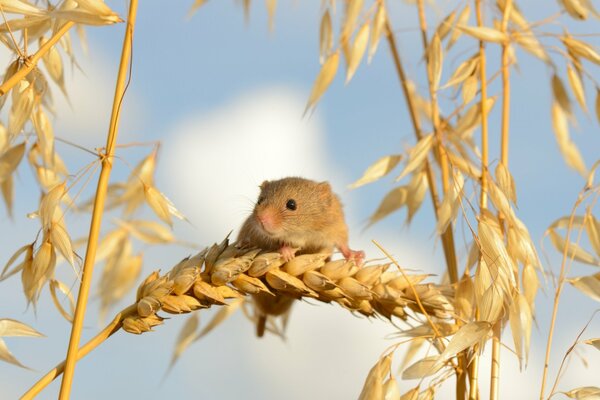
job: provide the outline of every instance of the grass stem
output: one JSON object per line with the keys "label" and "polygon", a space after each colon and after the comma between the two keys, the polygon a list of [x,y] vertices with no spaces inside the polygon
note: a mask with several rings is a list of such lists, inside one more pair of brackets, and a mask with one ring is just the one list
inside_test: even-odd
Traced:
{"label": "grass stem", "polygon": [[69,399],[70,395],[74,371],[78,356],[78,351],[92,277],[101,224],[112,165],[114,151],[118,130],[122,100],[125,94],[127,73],[129,69],[138,0],[131,0],[122,49],[120,64],[118,73],[106,147],[102,157],[102,167],[97,186],[85,257],[82,274],[82,279],[77,300],[64,370],[59,396],[61,400]]}

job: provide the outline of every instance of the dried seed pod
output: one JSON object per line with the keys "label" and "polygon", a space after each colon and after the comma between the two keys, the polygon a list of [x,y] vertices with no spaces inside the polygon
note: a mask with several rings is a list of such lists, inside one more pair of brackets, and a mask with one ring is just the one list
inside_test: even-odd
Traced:
{"label": "dried seed pod", "polygon": [[325,259],[331,255],[329,254],[306,254],[297,256],[283,265],[283,270],[289,274],[294,276],[298,276],[303,274],[308,271],[316,269],[322,267],[325,263]]}
{"label": "dried seed pod", "polygon": [[140,334],[146,332],[151,331],[153,326],[161,325],[164,318],[158,316],[154,314],[144,318],[137,316],[132,316],[128,317],[123,320],[123,329],[130,333],[136,334]]}
{"label": "dried seed pod", "polygon": [[199,269],[196,267],[188,267],[179,272],[173,281],[173,294],[179,295],[187,292],[194,284],[199,275]]}
{"label": "dried seed pod", "polygon": [[191,312],[192,311],[204,307],[196,298],[186,295],[180,295],[176,296],[170,295],[163,298],[162,303],[162,310],[166,312],[175,314]]}
{"label": "dried seed pod", "polygon": [[337,260],[326,263],[319,271],[334,281],[337,281],[345,277],[351,276],[358,271],[359,268],[356,266],[354,262],[350,262],[345,260]]}
{"label": "dried seed pod", "polygon": [[256,294],[262,292],[272,294],[264,283],[260,279],[241,274],[236,279],[231,282],[237,289],[246,294]]}
{"label": "dried seed pod", "polygon": [[154,297],[148,296],[143,298],[137,302],[137,310],[138,314],[142,317],[146,317],[151,315],[155,313],[156,311],[160,309],[161,304],[159,300]]}
{"label": "dried seed pod", "polygon": [[278,268],[285,263],[280,253],[264,253],[257,256],[252,263],[252,264],[248,271],[248,275],[252,277],[259,277],[265,275],[270,269]]}
{"label": "dried seed pod", "polygon": [[361,268],[354,276],[355,279],[366,285],[370,287],[379,279],[384,270],[388,268],[389,264],[387,265],[378,265],[366,267]]}
{"label": "dried seed pod", "polygon": [[304,283],[310,288],[318,292],[320,292],[333,289],[337,287],[335,283],[323,274],[316,271],[307,271],[302,278]]}
{"label": "dried seed pod", "polygon": [[350,297],[354,299],[365,300],[369,300],[373,298],[372,293],[368,286],[351,277],[347,277],[340,280],[338,284],[343,291]]}
{"label": "dried seed pod", "polygon": [[213,286],[206,282],[199,280],[197,280],[194,284],[193,290],[194,294],[200,301],[205,302],[209,304],[217,304],[222,305],[226,304],[224,296]]}
{"label": "dried seed pod", "polygon": [[309,295],[313,297],[317,297],[316,293],[308,287],[299,279],[279,269],[270,270],[266,275],[266,279],[269,285],[274,289],[299,295]]}

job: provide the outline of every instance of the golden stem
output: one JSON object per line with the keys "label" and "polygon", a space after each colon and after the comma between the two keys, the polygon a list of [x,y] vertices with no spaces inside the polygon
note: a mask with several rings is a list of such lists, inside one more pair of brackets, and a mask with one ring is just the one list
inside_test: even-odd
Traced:
{"label": "golden stem", "polygon": [[26,61],[22,68],[20,69],[12,76],[0,86],[0,96],[4,95],[26,76],[36,65],[40,58],[44,56],[50,49],[53,46],[57,43],[60,38],[74,26],[73,22],[69,21],[62,26],[54,35],[39,48],[37,52],[30,57],[26,59]]}
{"label": "golden stem", "polygon": [[547,342],[545,357],[542,380],[540,392],[540,400],[543,400],[548,372],[550,356],[558,309],[559,302],[566,274],[566,264],[568,257],[570,238],[576,211],[583,200],[585,198],[580,195],[573,208],[569,220],[565,240],[565,244],[562,257],[561,267],[554,298],[552,315],[550,325]]}
{"label": "golden stem", "polygon": [[[501,149],[500,162],[508,169],[508,158],[510,102],[510,94],[509,43],[502,43],[502,63],[501,70],[503,95],[501,125]],[[495,400],[499,399],[500,361],[500,350],[502,326],[501,321],[497,321],[493,328],[492,351],[490,385],[490,400]],[[506,32],[512,6],[512,0],[506,0],[501,27],[501,32]],[[502,215],[500,219],[502,222]]]}
{"label": "golden stem", "polygon": [[469,393],[469,400],[476,400],[479,398],[478,393],[478,371],[479,357],[477,353],[477,345],[474,348],[474,353],[473,358],[469,367],[470,384]]}
{"label": "golden stem", "polygon": [[[481,175],[480,182],[481,186],[480,201],[480,214],[487,208],[488,169],[488,161],[489,157],[488,152],[489,145],[488,140],[487,99],[486,61],[485,46],[483,41],[479,41],[480,75],[480,95],[481,131]],[[478,346],[475,346],[473,357],[470,368],[470,388],[469,399],[474,400],[478,398],[478,373],[479,361]],[[478,28],[483,26],[483,19],[481,7],[481,0],[474,0],[475,2],[477,24]]]}
{"label": "golden stem", "polygon": [[[502,107],[501,130],[501,146],[500,163],[508,168],[509,136],[510,108],[510,86],[509,43],[502,43],[502,64],[501,69],[503,94],[502,95],[503,100]],[[506,32],[509,19],[512,8],[512,0],[506,0],[501,27],[501,32]]]}
{"label": "golden stem", "polygon": [[500,354],[501,336],[502,326],[501,321],[497,321],[493,328],[492,351],[491,369],[490,390],[490,400],[495,400],[499,399],[499,389],[500,367]]}
{"label": "golden stem", "polygon": [[69,399],[75,365],[78,358],[78,350],[92,276],[101,224],[112,165],[112,161],[114,154],[114,146],[116,141],[122,100],[125,92],[125,82],[129,65],[138,0],[131,0],[129,10],[116,85],[106,147],[102,156],[102,167],[98,182],[95,199],[82,274],[82,280],[79,291],[72,327],[59,398],[63,400]]}
{"label": "golden stem", "polygon": [[[119,312],[111,322],[100,332],[93,338],[80,348],[77,354],[77,360],[81,359],[102,343],[121,328],[124,318],[137,312],[137,304],[130,306]],[[21,400],[31,400],[55,379],[63,373],[65,364],[65,361],[63,361],[36,382],[21,398]]]}
{"label": "golden stem", "polygon": [[[386,35],[394,63],[403,91],[416,138],[419,140],[423,137],[421,125],[415,105],[411,95],[406,76],[397,48],[393,32],[389,21],[386,21],[385,30],[386,28]],[[458,282],[458,272],[452,228],[449,227],[442,235],[442,243],[448,271],[451,283]],[[425,169],[435,214],[437,219],[439,211],[439,203],[436,184],[429,160],[425,160]]]}

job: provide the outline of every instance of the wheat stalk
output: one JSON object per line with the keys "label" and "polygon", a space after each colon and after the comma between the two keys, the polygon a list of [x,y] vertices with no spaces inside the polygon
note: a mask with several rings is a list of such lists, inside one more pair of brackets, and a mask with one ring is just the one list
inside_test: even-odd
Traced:
{"label": "wheat stalk", "polygon": [[[359,267],[352,261],[340,260],[328,261],[330,254],[307,254],[298,256],[285,264],[280,253],[263,252],[259,249],[241,249],[225,240],[187,258],[162,275],[157,270],[146,278],[138,288],[135,303],[118,313],[106,327],[76,353],[78,361],[120,329],[135,334],[142,334],[163,323],[165,319],[157,313],[181,314],[216,306],[227,306],[227,300],[260,294],[284,296],[299,300],[304,298],[329,303],[336,303],[347,310],[371,317],[377,316],[390,320],[394,317],[406,319],[412,314],[421,315],[429,320],[434,331],[436,322],[452,319],[454,315],[453,301],[454,291],[451,286],[422,283],[427,275],[410,275],[401,270],[391,269],[389,263]],[[46,374],[23,395],[22,399],[31,399],[65,371],[65,362],[61,362]]]}

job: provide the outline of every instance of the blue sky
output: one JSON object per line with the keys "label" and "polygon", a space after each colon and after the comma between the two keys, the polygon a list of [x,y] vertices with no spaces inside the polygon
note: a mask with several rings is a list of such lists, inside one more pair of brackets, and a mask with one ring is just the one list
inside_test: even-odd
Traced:
{"label": "blue sky", "polygon": [[[319,1],[279,1],[274,32],[269,32],[264,2],[254,1],[248,25],[237,2],[212,0],[188,21],[185,17],[191,2],[146,1],[140,4],[134,44],[133,79],[125,101],[120,143],[158,140],[162,142],[157,184],[191,220],[192,225],[180,223],[174,228],[181,239],[203,246],[219,240],[243,221],[261,180],[299,173],[315,179],[329,179],[346,204],[352,246],[364,248],[370,258],[381,256],[369,240],[376,239],[391,249],[403,265],[440,275],[443,263],[440,246],[434,240],[434,221],[428,199],[410,227],[404,227],[404,212],[398,213],[368,230],[362,230],[369,215],[393,185],[391,178],[350,192],[347,188],[379,156],[401,152],[414,144],[412,129],[385,41],[369,66],[363,63],[347,87],[339,75],[308,120],[300,117],[318,69],[318,27],[320,15]],[[185,317],[175,315],[155,332],[137,337],[118,333],[78,365],[73,398],[98,399],[109,397],[182,398],[191,395],[202,398],[316,398],[343,399],[357,396],[369,369],[392,340],[385,338],[396,329],[384,322],[360,320],[333,306],[298,304],[293,312],[286,343],[276,338],[255,339],[252,325],[239,313],[189,350],[162,383],[174,342]],[[537,245],[545,229],[555,219],[568,213],[584,181],[563,163],[549,122],[551,69],[519,51],[519,71],[514,71],[510,160],[518,191],[518,215],[528,226]],[[88,29],[90,54],[80,58],[85,74],[75,71],[69,85],[74,106],[71,111],[57,93],[58,111],[56,134],[91,148],[103,146],[124,26]],[[42,339],[9,339],[8,344],[17,357],[37,371],[44,371],[63,358],[68,338],[68,324],[58,316],[44,293],[36,318],[25,307],[18,278],[0,284],[0,316],[26,321],[49,337]],[[507,350],[503,354],[506,374],[502,379],[520,384],[502,386],[502,398],[529,398],[537,393],[553,290],[549,285],[539,295],[530,369],[519,375],[516,360]],[[38,192],[32,188],[29,169],[22,168],[17,186],[16,222],[2,216],[2,260],[33,237],[38,226],[24,217],[36,207]],[[567,286],[561,307],[553,360],[555,366],[597,305]],[[424,76],[414,6],[390,1],[392,19],[408,74]],[[578,112],[580,127],[571,131],[589,167],[600,154],[600,135],[597,121]],[[39,374],[0,364],[0,385],[12,398],[23,392]],[[158,268],[167,269],[191,251],[185,248],[142,248],[146,253],[144,274]],[[576,358],[565,378],[563,389],[594,384],[592,368],[600,363],[598,355],[586,348],[585,355],[592,367],[587,371]],[[464,38],[464,45],[447,57],[442,82],[476,46],[476,41]],[[543,19],[557,9],[537,15],[547,1],[530,1],[522,3],[524,15]],[[86,318],[85,339],[98,330],[96,300]],[[90,160],[88,156],[64,147],[72,171]],[[497,159],[498,121],[496,113],[490,118],[492,160]],[[148,148],[118,151],[132,165]],[[454,3],[442,0],[437,11],[430,11],[432,22],[447,13]],[[593,21],[580,26],[562,17],[571,32],[582,32],[595,26]],[[114,179],[127,177],[130,168],[122,163],[115,168]],[[546,244],[551,264],[545,267],[558,268],[555,252]],[[70,284],[74,277],[64,264],[59,274]],[[39,398],[55,398],[59,386],[55,384]],[[490,74],[498,58],[498,49],[490,49]],[[72,223],[73,229],[83,231],[85,218],[78,217]],[[598,336],[599,322],[592,323],[587,337]],[[108,2],[124,16],[125,2]],[[590,274],[597,271],[588,266],[575,269],[577,274]],[[417,382],[400,382],[402,393]],[[201,323],[206,324],[212,312],[202,312]],[[463,228],[459,226],[459,243],[462,247]],[[507,329],[504,338],[510,346],[512,341]],[[498,93],[498,85],[491,85],[491,94]],[[548,29],[560,33],[560,25]],[[562,77],[565,65],[558,63]],[[483,376],[489,364],[484,361]]]}

